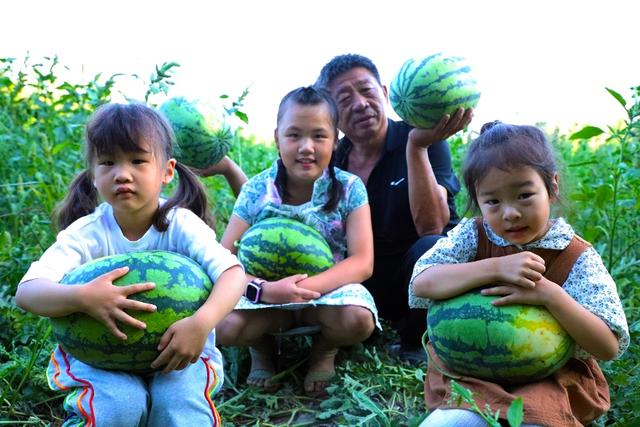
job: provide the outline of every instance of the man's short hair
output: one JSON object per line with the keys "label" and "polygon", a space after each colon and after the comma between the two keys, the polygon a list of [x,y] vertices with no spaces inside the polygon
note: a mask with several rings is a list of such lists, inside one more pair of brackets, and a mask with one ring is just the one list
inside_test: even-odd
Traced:
{"label": "man's short hair", "polygon": [[380,76],[377,68],[373,62],[367,57],[357,54],[345,54],[336,56],[332,59],[322,68],[319,76],[314,86],[327,89],[333,80],[340,75],[354,68],[361,67],[370,71],[378,83],[382,86]]}

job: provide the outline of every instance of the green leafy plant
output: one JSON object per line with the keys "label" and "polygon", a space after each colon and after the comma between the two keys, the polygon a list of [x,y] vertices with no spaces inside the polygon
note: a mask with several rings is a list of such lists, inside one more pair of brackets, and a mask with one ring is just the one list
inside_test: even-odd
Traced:
{"label": "green leafy plant", "polygon": [[[481,416],[486,423],[492,427],[500,427],[501,425],[498,420],[500,412],[499,410],[493,412],[489,405],[482,409],[478,406],[473,397],[473,393],[468,389],[458,383],[454,380],[451,381],[452,394],[452,400],[456,401],[458,407],[463,401],[470,405],[471,410]],[[518,427],[522,424],[523,418],[523,400],[521,397],[517,397],[510,405],[507,412],[507,420],[510,427]]]}

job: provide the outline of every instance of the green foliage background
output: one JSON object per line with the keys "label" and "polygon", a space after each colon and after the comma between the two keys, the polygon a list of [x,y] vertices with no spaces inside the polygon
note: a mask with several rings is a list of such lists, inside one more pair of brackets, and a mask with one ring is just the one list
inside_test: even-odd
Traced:
{"label": "green foliage background", "polygon": [[[26,313],[16,307],[13,298],[17,283],[29,266],[55,239],[55,231],[51,221],[51,212],[64,195],[72,176],[83,167],[81,148],[84,123],[96,107],[112,99],[117,81],[134,76],[96,76],[86,82],[70,82],[60,79],[62,66],[56,57],[41,60],[0,58],[0,265],[0,425],[61,425],[61,396],[49,392],[44,372],[52,346],[48,321]],[[561,188],[566,204],[562,213],[582,236],[595,245],[616,281],[632,333],[632,346],[620,360],[601,363],[610,384],[613,407],[595,425],[640,425],[640,396],[636,390],[640,378],[638,340],[640,328],[640,291],[637,286],[640,276],[639,200],[640,87],[635,87],[633,100],[627,101],[614,90],[607,89],[626,114],[626,119],[605,129],[587,126],[570,136],[547,130],[564,165]],[[226,425],[362,425],[373,426],[418,425],[425,413],[421,384],[426,366],[413,367],[397,360],[384,351],[384,345],[394,338],[389,331],[373,342],[342,351],[338,357],[338,378],[325,399],[312,399],[302,395],[301,388],[308,338],[298,337],[281,343],[280,365],[284,366],[283,385],[276,393],[268,394],[245,386],[243,382],[248,370],[247,355],[241,350],[225,349],[227,380],[216,402]],[[250,177],[269,166],[276,155],[274,144],[241,133],[229,154]],[[233,205],[234,197],[223,178],[202,178],[209,191],[217,220],[217,232],[221,235]],[[169,63],[156,68],[146,83],[148,88],[143,100],[151,103],[170,92],[172,73],[177,64]],[[476,135],[466,133],[450,139],[457,170],[469,139]],[[226,110],[244,122],[248,119],[241,110],[244,92]],[[465,204],[463,193],[457,200],[461,208]]]}

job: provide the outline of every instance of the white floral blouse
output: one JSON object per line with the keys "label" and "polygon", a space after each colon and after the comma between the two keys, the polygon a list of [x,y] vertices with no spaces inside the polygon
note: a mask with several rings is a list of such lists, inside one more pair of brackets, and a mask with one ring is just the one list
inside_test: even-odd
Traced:
{"label": "white floral blouse", "polygon": [[[626,350],[630,342],[627,320],[613,279],[606,269],[600,256],[593,247],[589,247],[578,259],[569,274],[563,288],[570,296],[587,309],[605,321],[618,338],[619,344],[618,357]],[[434,265],[472,262],[475,258],[478,240],[476,225],[474,219],[464,219],[443,238],[439,241],[416,262],[409,286],[409,306],[413,308],[428,308],[430,300],[415,295],[413,284],[415,278],[426,269]],[[519,247],[522,251],[537,248],[562,250],[567,247],[575,234],[573,228],[562,218],[556,218],[549,230],[541,239]],[[509,242],[497,235],[484,221],[483,223],[488,239],[498,246],[510,246]],[[578,348],[576,355],[580,357],[586,357],[588,353]]]}

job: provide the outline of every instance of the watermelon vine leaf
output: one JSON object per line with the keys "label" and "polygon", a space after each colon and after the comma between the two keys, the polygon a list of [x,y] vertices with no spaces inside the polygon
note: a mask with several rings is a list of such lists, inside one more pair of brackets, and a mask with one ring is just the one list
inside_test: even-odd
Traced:
{"label": "watermelon vine leaf", "polygon": [[[490,427],[500,427],[501,425],[498,419],[500,412],[498,409],[495,414],[487,403],[483,412],[473,398],[473,392],[459,384],[455,380],[451,380],[451,398],[457,402],[457,406],[460,406],[461,400],[470,405],[470,410],[481,416]],[[521,425],[523,417],[523,402],[520,396],[513,401],[508,409],[507,417],[510,427],[518,427]]]}

